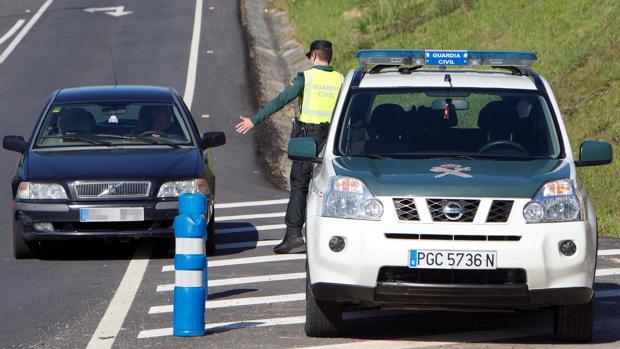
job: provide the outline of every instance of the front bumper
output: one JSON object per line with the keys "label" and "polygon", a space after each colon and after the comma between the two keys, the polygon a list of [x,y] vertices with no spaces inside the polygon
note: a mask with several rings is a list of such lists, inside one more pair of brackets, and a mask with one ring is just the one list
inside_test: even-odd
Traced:
{"label": "front bumper", "polygon": [[[174,234],[172,224],[173,220],[178,214],[178,201],[159,202],[154,200],[146,200],[144,201],[104,202],[56,203],[36,203],[16,202],[15,207],[15,216],[16,224],[20,224],[23,238],[30,241],[37,240],[86,239],[109,238],[172,238]],[[80,208],[114,208],[117,207],[144,207],[144,221],[134,222],[80,222]],[[35,229],[34,223],[52,222],[53,231]]]}

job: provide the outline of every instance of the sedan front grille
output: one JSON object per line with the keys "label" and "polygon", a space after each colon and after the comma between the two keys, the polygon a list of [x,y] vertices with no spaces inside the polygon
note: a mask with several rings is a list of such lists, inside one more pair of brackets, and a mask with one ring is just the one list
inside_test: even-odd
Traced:
{"label": "sedan front grille", "polygon": [[480,202],[480,200],[447,199],[427,199],[427,204],[433,221],[438,222],[473,222],[475,216]]}
{"label": "sedan front grille", "polygon": [[151,183],[147,181],[99,181],[95,182],[76,182],[74,185],[76,196],[79,198],[136,198],[147,197],[149,194]]}
{"label": "sedan front grille", "polygon": [[419,221],[419,215],[413,198],[393,198],[394,205],[396,210],[397,214],[399,220],[410,221]]}

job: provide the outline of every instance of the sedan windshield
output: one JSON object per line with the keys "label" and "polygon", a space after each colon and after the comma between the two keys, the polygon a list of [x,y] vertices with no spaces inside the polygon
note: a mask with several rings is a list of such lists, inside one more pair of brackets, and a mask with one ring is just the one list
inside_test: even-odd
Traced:
{"label": "sedan windshield", "polygon": [[379,89],[361,89],[351,95],[341,127],[341,135],[337,145],[340,155],[368,157],[378,159],[389,158],[454,157],[470,159],[484,158],[499,159],[522,159],[555,158],[560,155],[561,149],[553,118],[544,98],[533,91],[462,89],[395,90]]}
{"label": "sedan windshield", "polygon": [[188,126],[178,109],[173,104],[156,103],[101,102],[97,103],[63,104],[53,105],[44,120],[36,138],[35,146],[39,148],[52,147],[100,146],[139,145],[162,145],[176,147],[192,143]]}

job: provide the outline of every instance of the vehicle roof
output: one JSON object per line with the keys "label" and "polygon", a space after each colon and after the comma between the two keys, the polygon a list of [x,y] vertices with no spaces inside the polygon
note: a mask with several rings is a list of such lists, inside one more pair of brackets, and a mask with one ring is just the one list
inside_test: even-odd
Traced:
{"label": "vehicle roof", "polygon": [[114,86],[96,86],[78,87],[61,89],[53,102],[58,103],[85,102],[94,101],[148,101],[169,102],[173,101],[172,88],[153,86],[142,86],[120,85]]}
{"label": "vehicle roof", "polygon": [[537,90],[534,81],[528,76],[513,75],[500,71],[444,70],[417,70],[409,74],[403,74],[395,70],[385,70],[379,73],[366,73],[360,83],[359,87],[364,88],[397,87],[448,87],[451,85],[444,80],[446,75],[449,74],[452,81],[452,87],[479,88],[491,88],[514,89]]}

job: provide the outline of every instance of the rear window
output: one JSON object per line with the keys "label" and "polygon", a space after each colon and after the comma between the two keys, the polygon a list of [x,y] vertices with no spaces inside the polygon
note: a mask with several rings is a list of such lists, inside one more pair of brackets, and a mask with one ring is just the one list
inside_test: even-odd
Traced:
{"label": "rear window", "polygon": [[554,158],[559,156],[561,149],[553,117],[544,97],[530,91],[517,91],[438,89],[404,91],[384,90],[359,90],[352,94],[346,109],[337,146],[340,154],[348,156],[393,157],[414,157],[426,155],[461,155],[484,158]]}

